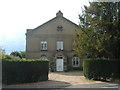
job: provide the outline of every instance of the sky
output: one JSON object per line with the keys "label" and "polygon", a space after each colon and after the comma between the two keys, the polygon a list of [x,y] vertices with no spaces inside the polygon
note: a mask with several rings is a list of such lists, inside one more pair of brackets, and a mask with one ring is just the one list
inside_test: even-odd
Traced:
{"label": "sky", "polygon": [[55,17],[57,12],[60,10],[63,12],[63,16],[68,19],[77,24],[79,24],[79,17],[78,15],[82,13],[82,9],[83,5],[89,5],[88,0],[0,0],[0,47],[4,49],[5,49],[6,54],[10,54],[13,51],[25,51],[26,47],[26,39],[25,32],[26,34],[26,29],[33,29],[37,27]]}

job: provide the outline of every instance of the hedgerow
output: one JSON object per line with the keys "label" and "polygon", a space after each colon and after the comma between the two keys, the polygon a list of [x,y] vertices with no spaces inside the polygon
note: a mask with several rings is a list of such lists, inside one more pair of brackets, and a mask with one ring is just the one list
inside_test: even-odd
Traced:
{"label": "hedgerow", "polygon": [[6,59],[2,60],[2,82],[6,84],[21,83],[32,82],[43,81],[48,80],[48,74],[49,66],[49,62],[48,60],[40,59],[33,59],[29,60],[23,59],[25,60],[21,59]]}
{"label": "hedgerow", "polygon": [[94,79],[105,80],[111,78],[115,78],[113,79],[120,78],[120,60],[112,60],[98,59],[85,59],[83,64],[84,76],[89,79]]}

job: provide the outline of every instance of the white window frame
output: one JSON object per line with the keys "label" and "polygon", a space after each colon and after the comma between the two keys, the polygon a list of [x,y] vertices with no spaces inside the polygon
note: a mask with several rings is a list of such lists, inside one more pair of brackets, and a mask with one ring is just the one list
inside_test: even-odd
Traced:
{"label": "white window frame", "polygon": [[57,41],[57,45],[56,43],[57,47],[57,50],[63,50],[64,48],[63,44],[65,43],[62,41]]}
{"label": "white window frame", "polygon": [[40,45],[41,50],[47,50],[47,41],[42,41],[41,40]]}
{"label": "white window frame", "polygon": [[79,67],[80,65],[80,58],[78,57],[73,57],[72,60],[72,66],[75,67]]}

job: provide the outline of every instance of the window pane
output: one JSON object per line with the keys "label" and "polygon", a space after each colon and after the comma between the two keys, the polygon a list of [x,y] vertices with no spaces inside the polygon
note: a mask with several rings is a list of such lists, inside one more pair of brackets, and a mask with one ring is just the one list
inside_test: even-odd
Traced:
{"label": "window pane", "polygon": [[44,50],[47,50],[47,42],[45,42],[44,45]]}
{"label": "window pane", "polygon": [[47,41],[41,41],[41,50],[47,50]]}
{"label": "window pane", "polygon": [[73,62],[74,67],[76,64],[75,63],[75,59]]}
{"label": "window pane", "polygon": [[57,42],[57,50],[59,50],[59,42]]}
{"label": "window pane", "polygon": [[63,50],[63,41],[57,41],[57,50]]}
{"label": "window pane", "polygon": [[78,66],[79,62],[78,64],[78,60],[76,60],[76,66]]}
{"label": "window pane", "polygon": [[79,64],[80,62],[78,57],[73,57],[72,64],[73,62],[73,67],[79,67]]}
{"label": "window pane", "polygon": [[61,47],[60,47],[62,51],[63,49],[63,41],[61,41]]}
{"label": "window pane", "polygon": [[43,49],[43,44],[41,42],[41,49]]}

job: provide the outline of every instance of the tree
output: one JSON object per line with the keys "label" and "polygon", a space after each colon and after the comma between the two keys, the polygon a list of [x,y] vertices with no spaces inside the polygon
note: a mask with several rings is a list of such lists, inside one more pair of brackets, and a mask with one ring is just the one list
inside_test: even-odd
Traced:
{"label": "tree", "polygon": [[13,53],[12,51],[10,55],[13,56],[17,57],[22,58],[21,54],[17,51],[13,51]]}
{"label": "tree", "polygon": [[5,54],[5,49],[3,49],[0,45],[0,59],[2,59],[4,54]]}
{"label": "tree", "polygon": [[12,56],[3,54],[2,57],[2,59],[13,59],[15,57]]}
{"label": "tree", "polygon": [[99,58],[97,57],[102,58],[102,57],[109,58],[120,58],[120,24],[120,2],[112,3],[114,2],[91,2],[89,7],[85,6],[84,5],[84,10],[82,15],[79,15],[80,20],[79,29],[80,27],[79,31],[76,31],[75,45],[74,43],[75,48],[74,48],[76,52],[77,52],[79,56],[84,57]]}
{"label": "tree", "polygon": [[5,52],[5,48],[4,50],[1,46],[0,48],[0,59],[12,59],[13,57],[9,55],[6,55]]}
{"label": "tree", "polygon": [[0,45],[0,52],[3,54],[5,54],[5,49],[3,49]]}
{"label": "tree", "polygon": [[24,51],[20,51],[21,56],[22,58],[26,58],[26,52]]}

